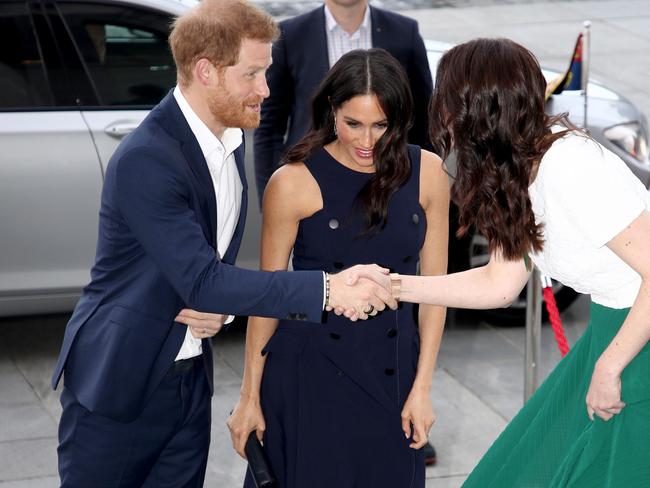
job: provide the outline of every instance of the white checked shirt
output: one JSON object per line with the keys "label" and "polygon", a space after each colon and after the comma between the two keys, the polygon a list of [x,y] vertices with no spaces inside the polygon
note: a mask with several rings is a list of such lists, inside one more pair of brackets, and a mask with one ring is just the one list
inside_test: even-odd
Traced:
{"label": "white checked shirt", "polygon": [[[193,110],[177,86],[174,90],[173,94],[190,128],[197,140],[207,163],[212,180],[216,197],[217,215],[217,249],[219,257],[224,255],[232,239],[238,220],[241,207],[243,186],[237,168],[233,152],[243,143],[243,136],[240,128],[228,128],[224,131],[221,140],[214,135]],[[175,360],[185,359],[202,354],[201,339],[193,338],[188,327],[184,341]],[[231,322],[235,317],[229,316],[226,323]]]}
{"label": "white checked shirt", "polygon": [[345,54],[350,51],[356,49],[368,49],[372,48],[372,36],[370,10],[369,6],[366,6],[364,17],[362,22],[357,31],[350,35],[339,25],[326,4],[324,8],[325,16],[329,63],[330,68]]}

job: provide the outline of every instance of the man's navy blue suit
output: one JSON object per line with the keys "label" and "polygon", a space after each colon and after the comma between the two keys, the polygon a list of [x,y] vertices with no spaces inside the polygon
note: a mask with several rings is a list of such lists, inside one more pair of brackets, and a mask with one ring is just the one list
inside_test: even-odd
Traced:
{"label": "man's navy blue suit", "polygon": [[[126,423],[135,421],[150,405],[150,400],[174,363],[185,336],[186,326],[173,321],[182,308],[224,314],[264,316],[321,321],[324,280],[321,272],[264,272],[244,270],[233,266],[241,242],[247,205],[243,145],[234,153],[243,187],[242,206],[235,232],[227,252],[219,259],[216,249],[217,212],[213,184],[201,150],[171,92],[119,147],[108,164],[102,195],[96,261],[91,272],[91,283],[85,288],[67,327],[52,384],[55,389],[64,370],[64,396],[82,410],[113,422]],[[203,361],[207,382],[205,396],[213,393],[211,341],[203,340]],[[76,435],[87,435],[91,428],[75,433],[62,416],[60,439],[72,439]],[[71,459],[67,453],[65,470]]]}
{"label": "man's navy blue suit", "polygon": [[[268,179],[275,170],[286,148],[296,144],[309,128],[311,119],[311,98],[329,69],[326,25],[324,5],[309,12],[280,22],[281,37],[273,46],[273,63],[267,72],[267,81],[271,95],[262,103],[261,122],[254,134],[254,146],[256,181],[260,201]],[[430,147],[427,126],[427,109],[432,90],[432,80],[425,48],[415,20],[378,8],[370,6],[372,34],[372,47],[384,49],[397,59],[406,71],[415,103],[414,124],[409,134],[409,142],[424,147]]]}

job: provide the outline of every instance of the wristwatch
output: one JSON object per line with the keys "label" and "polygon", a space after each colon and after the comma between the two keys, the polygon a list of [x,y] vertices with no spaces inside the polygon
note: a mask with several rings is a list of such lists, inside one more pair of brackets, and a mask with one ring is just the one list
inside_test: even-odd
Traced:
{"label": "wristwatch", "polygon": [[401,276],[397,273],[392,273],[389,275],[391,288],[391,293],[394,299],[398,301],[400,300],[400,296],[402,283]]}

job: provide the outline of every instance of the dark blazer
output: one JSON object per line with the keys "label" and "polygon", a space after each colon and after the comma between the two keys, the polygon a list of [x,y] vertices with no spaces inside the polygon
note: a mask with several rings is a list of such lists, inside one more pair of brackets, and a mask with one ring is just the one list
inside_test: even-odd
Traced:
{"label": "dark blazer", "polygon": [[[91,282],[84,290],[66,329],[62,348],[51,384],[55,389],[65,368],[65,384],[84,407],[98,414],[125,421],[136,418],[177,355],[185,336],[186,326],[174,322],[174,317],[184,307],[214,313],[263,316],[320,321],[322,315],[323,281],[322,272],[264,272],[244,270],[233,266],[242,237],[247,206],[243,145],[234,153],[243,186],[242,209],[231,244],[221,260],[216,251],[217,208],[212,181],[199,145],[171,92],[119,147],[109,162],[102,193],[96,261],[91,272]],[[204,363],[212,392],[212,357],[210,340],[203,340]]]}
{"label": "dark blazer", "polygon": [[[262,104],[261,124],[254,134],[254,147],[256,182],[260,199],[270,175],[275,171],[285,149],[295,144],[306,132],[310,125],[311,109],[310,104],[312,96],[329,69],[326,27],[324,6],[304,14],[280,22],[281,37],[273,46],[273,63],[267,72],[267,80],[271,94]],[[424,45],[415,20],[375,7],[370,7],[372,31],[372,45],[386,50],[402,64],[410,81],[415,105],[415,121],[409,136],[409,142],[428,148],[427,121],[427,109],[432,90],[432,81]]]}

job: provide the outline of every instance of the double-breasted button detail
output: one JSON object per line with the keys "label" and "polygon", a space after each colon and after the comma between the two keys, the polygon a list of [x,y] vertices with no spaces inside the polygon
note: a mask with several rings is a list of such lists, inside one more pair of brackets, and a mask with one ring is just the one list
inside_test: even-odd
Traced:
{"label": "double-breasted button detail", "polygon": [[416,213],[415,212],[412,216],[412,221],[414,224],[418,224],[420,219],[418,214]]}
{"label": "double-breasted button detail", "polygon": [[384,371],[385,375],[388,376],[393,376],[395,373],[395,369],[391,368],[386,368]]}
{"label": "double-breasted button detail", "polygon": [[393,338],[397,336],[397,331],[395,328],[391,328],[387,330],[387,335],[389,338]]}
{"label": "double-breasted button detail", "polygon": [[413,260],[413,256],[409,255],[405,257],[404,257],[402,261],[406,264],[411,262]]}
{"label": "double-breasted button detail", "polygon": [[330,229],[334,230],[338,228],[339,226],[339,221],[336,219],[331,219],[328,224],[330,228]]}
{"label": "double-breasted button detail", "polygon": [[289,320],[303,321],[307,320],[307,315],[303,313],[299,313],[293,312],[288,314],[286,318]]}

